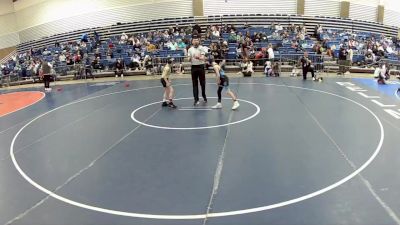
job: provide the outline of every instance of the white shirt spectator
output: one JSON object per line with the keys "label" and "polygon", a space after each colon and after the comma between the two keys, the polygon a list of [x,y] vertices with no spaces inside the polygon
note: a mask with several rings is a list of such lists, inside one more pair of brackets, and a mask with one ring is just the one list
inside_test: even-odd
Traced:
{"label": "white shirt spectator", "polygon": [[61,62],[65,62],[66,60],[66,58],[64,54],[61,54],[59,57],[59,61]]}
{"label": "white shirt spectator", "polygon": [[304,39],[305,41],[305,37],[304,33],[300,33],[299,35],[299,39],[303,41]]}
{"label": "white shirt spectator", "polygon": [[253,73],[254,72],[253,67],[253,63],[250,61],[246,63],[242,63],[241,68],[242,66],[242,72],[249,72]]}
{"label": "white shirt spectator", "polygon": [[350,61],[352,62],[353,60],[353,56],[354,54],[352,49],[350,48],[348,51],[348,56]]}
{"label": "white shirt spectator", "polygon": [[128,35],[127,37],[126,33],[122,33],[121,38],[121,39],[119,40],[124,41],[128,40]]}
{"label": "white shirt spectator", "polygon": [[220,32],[218,30],[214,30],[212,33],[212,35],[216,37],[220,37]]}
{"label": "white shirt spectator", "polygon": [[270,48],[269,46],[268,51],[267,49],[269,59],[274,59],[274,52],[271,46]]}
{"label": "white shirt spectator", "polygon": [[136,62],[140,64],[140,57],[137,55],[133,55],[135,56],[131,56],[133,57],[131,58],[133,62]]}
{"label": "white shirt spectator", "polygon": [[167,46],[168,46],[169,49],[175,51],[176,50],[178,46],[176,42],[169,42]]}
{"label": "white shirt spectator", "polygon": [[279,31],[283,30],[283,26],[279,24],[275,26],[276,30]]}
{"label": "white shirt spectator", "polygon": [[393,51],[392,47],[388,46],[386,49],[386,51],[390,54],[394,53],[393,52]]}

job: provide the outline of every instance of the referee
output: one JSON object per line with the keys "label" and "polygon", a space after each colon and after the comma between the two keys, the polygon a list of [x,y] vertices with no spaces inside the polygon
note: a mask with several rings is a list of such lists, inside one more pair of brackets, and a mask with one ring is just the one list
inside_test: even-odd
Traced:
{"label": "referee", "polygon": [[202,46],[200,46],[200,35],[195,30],[192,36],[192,46],[188,51],[188,56],[191,63],[191,72],[193,89],[194,101],[194,106],[199,105],[199,95],[198,84],[200,81],[200,84],[202,92],[202,96],[205,103],[207,103],[207,99],[205,91],[206,80],[205,79],[205,61],[206,59],[205,54],[206,54]]}

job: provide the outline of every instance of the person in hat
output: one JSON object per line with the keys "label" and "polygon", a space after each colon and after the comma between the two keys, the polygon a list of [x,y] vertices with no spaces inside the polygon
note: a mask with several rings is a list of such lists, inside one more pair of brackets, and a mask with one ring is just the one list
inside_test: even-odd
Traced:
{"label": "person in hat", "polygon": [[193,89],[194,101],[194,106],[199,105],[199,98],[198,83],[200,82],[201,89],[204,102],[207,103],[207,99],[205,89],[206,82],[205,75],[205,69],[206,53],[204,49],[200,44],[200,35],[195,31],[192,36],[192,46],[188,51],[188,56],[189,60],[191,63],[191,72]]}
{"label": "person in hat", "polygon": [[169,59],[165,67],[164,67],[161,79],[161,83],[164,88],[164,95],[167,100],[165,100],[162,104],[163,107],[177,108],[177,107],[173,102],[174,90],[170,79],[171,69],[171,64],[173,63],[173,59]]}

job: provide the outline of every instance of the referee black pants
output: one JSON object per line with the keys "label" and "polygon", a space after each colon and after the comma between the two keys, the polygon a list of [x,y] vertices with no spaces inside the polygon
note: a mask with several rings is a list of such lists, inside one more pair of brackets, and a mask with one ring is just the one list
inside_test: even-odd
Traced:
{"label": "referee black pants", "polygon": [[200,84],[202,92],[202,96],[205,101],[207,100],[206,94],[205,91],[206,80],[205,79],[205,66],[203,65],[192,65],[191,70],[192,81],[193,89],[193,93],[194,99],[195,101],[199,101],[199,95],[198,84],[200,81]]}

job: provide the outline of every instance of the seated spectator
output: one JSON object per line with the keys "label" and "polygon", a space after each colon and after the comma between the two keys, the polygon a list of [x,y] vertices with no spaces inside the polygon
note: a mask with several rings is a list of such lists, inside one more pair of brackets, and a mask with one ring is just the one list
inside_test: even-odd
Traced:
{"label": "seated spectator", "polygon": [[334,58],[334,53],[331,48],[328,48],[326,52],[328,56]]}
{"label": "seated spectator", "polygon": [[80,41],[88,43],[86,42],[89,42],[89,37],[87,33],[85,33],[81,36],[81,40]]}
{"label": "seated spectator", "polygon": [[66,56],[65,55],[61,53],[59,56],[59,61],[61,62],[65,62],[66,60]]}
{"label": "seated spectator", "polygon": [[114,45],[112,41],[110,39],[108,46],[110,49],[114,48]]}
{"label": "seated spectator", "polygon": [[237,57],[238,59],[242,59],[243,58],[242,49],[242,44],[239,44],[236,51],[237,53]]}
{"label": "seated spectator", "polygon": [[81,58],[82,58],[80,54],[78,53],[74,55],[73,60],[75,64],[77,64],[81,62]]}
{"label": "seated spectator", "polygon": [[275,30],[278,31],[282,31],[283,30],[283,26],[279,23],[275,26]]}
{"label": "seated spectator", "polygon": [[111,59],[114,58],[113,50],[110,48],[107,53],[107,59]]}
{"label": "seated spectator", "polygon": [[280,75],[280,64],[277,62],[275,62],[272,67],[272,76],[279,77]]}
{"label": "seated spectator", "polygon": [[66,64],[70,66],[75,64],[74,63],[73,57],[71,57],[70,55],[66,57]]}
{"label": "seated spectator", "polygon": [[184,54],[186,57],[187,53],[186,45],[182,39],[179,39],[177,45],[177,50],[183,50],[184,52]]}
{"label": "seated spectator", "polygon": [[125,44],[128,40],[129,39],[127,34],[124,32],[123,32],[120,38],[119,44],[120,43],[121,44]]}
{"label": "seated spectator", "polygon": [[280,40],[281,38],[282,37],[278,34],[280,33],[274,32],[273,32],[271,36],[268,38],[275,40]]}
{"label": "seated spectator", "polygon": [[143,65],[146,72],[146,75],[152,75],[154,70],[153,61],[152,63],[152,58],[148,55],[146,55],[143,61]]}
{"label": "seated spectator", "polygon": [[244,39],[245,40],[242,33],[240,31],[236,37],[237,43],[239,44],[243,43]]}
{"label": "seated spectator", "polygon": [[197,24],[194,25],[192,30],[195,31],[197,31],[198,34],[201,34],[202,32],[202,31],[201,27]]}
{"label": "seated spectator", "polygon": [[229,51],[229,47],[227,41],[224,41],[221,46],[220,51],[221,49],[221,54],[222,58],[226,58],[226,54],[227,55]]}
{"label": "seated spectator", "polygon": [[264,73],[268,78],[268,76],[272,76],[272,71],[273,73],[272,68],[272,63],[270,61],[266,61],[264,69]]}
{"label": "seated spectator", "polygon": [[94,55],[95,55],[95,58],[99,57],[100,59],[101,57],[101,55],[100,50],[101,49],[97,48]]}
{"label": "seated spectator", "polygon": [[211,30],[212,32],[212,37],[217,38],[221,37],[220,36],[220,32],[216,26],[212,26]]}
{"label": "seated spectator", "polygon": [[154,44],[147,42],[147,51],[149,52],[153,52],[157,50],[156,46]]}
{"label": "seated spectator", "polygon": [[232,30],[229,35],[228,39],[229,43],[233,43],[237,42],[237,37],[236,33]]}
{"label": "seated spectator", "polygon": [[48,56],[52,53],[46,48],[45,49],[42,53],[42,55],[47,56]]}
{"label": "seated spectator", "polygon": [[98,57],[94,59],[92,63],[93,68],[96,70],[104,70],[104,66],[102,65],[100,61],[100,57]]}
{"label": "seated spectator", "polygon": [[262,50],[256,53],[255,56],[255,61],[256,65],[262,65],[264,64],[264,60],[266,57],[266,51],[267,50],[263,49]]}
{"label": "seated spectator", "polygon": [[142,68],[141,63],[140,56],[138,54],[134,54],[131,59],[132,62],[131,63],[130,68],[134,70],[138,70]]}
{"label": "seated spectator", "polygon": [[365,62],[368,64],[372,64],[376,62],[376,60],[375,62],[376,58],[374,54],[371,49],[368,49],[365,56]]}
{"label": "seated spectator", "polygon": [[301,32],[299,33],[298,34],[297,39],[300,41],[304,41],[305,39],[305,33]]}
{"label": "seated spectator", "polygon": [[386,80],[389,80],[390,78],[389,65],[386,63],[384,63],[375,69],[374,75],[377,80],[378,84],[386,84]]}
{"label": "seated spectator", "polygon": [[172,40],[173,41],[169,41],[167,44],[167,46],[170,50],[175,51],[176,50],[178,46],[176,42],[174,41],[176,40]]}
{"label": "seated spectator", "polygon": [[253,67],[253,63],[252,63],[247,57],[243,59],[245,60],[241,63],[241,68],[243,76],[246,77],[252,76],[252,75],[254,72]]}
{"label": "seated spectator", "polygon": [[187,35],[191,35],[193,32],[192,26],[190,25],[186,27],[185,30],[185,34]]}
{"label": "seated spectator", "polygon": [[258,43],[256,42],[261,42],[262,38],[261,40],[261,34],[259,33],[255,33],[253,37],[252,41]]}
{"label": "seated spectator", "polygon": [[254,48],[255,47],[250,47],[248,53],[248,55],[249,59],[253,61],[256,57],[256,52]]}

